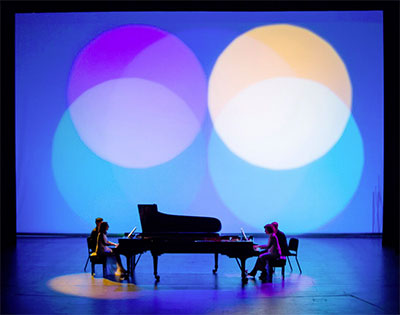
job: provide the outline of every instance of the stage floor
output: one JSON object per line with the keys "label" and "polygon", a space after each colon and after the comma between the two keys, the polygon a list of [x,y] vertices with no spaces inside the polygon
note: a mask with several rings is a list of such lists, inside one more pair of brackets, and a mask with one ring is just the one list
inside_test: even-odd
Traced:
{"label": "stage floor", "polygon": [[[296,263],[292,258],[293,273],[286,265],[286,277],[282,279],[279,268],[273,279],[273,283],[262,283],[258,278],[242,285],[239,268],[235,260],[220,255],[218,273],[213,275],[214,256],[210,254],[165,254],[160,257],[158,271],[162,281],[154,283],[152,258],[149,252],[143,255],[136,269],[134,279],[118,281],[112,276],[102,277],[102,265],[96,265],[96,276],[91,278],[89,265],[85,273],[83,269],[87,258],[86,238],[60,237],[18,237],[16,250],[2,252],[1,313],[48,314],[130,313],[143,314],[222,314],[264,314],[268,313],[285,314],[399,314],[399,257],[391,250],[382,248],[380,238],[300,238],[299,251],[299,260],[303,273],[299,273]],[[250,270],[256,258],[247,259],[246,268]],[[264,243],[266,239],[255,239],[258,244]]]}

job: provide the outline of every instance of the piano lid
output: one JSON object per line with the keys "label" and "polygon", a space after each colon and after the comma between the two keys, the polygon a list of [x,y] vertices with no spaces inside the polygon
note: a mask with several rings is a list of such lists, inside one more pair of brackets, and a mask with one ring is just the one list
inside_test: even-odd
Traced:
{"label": "piano lid", "polygon": [[210,217],[175,215],[167,214],[159,212],[156,204],[139,204],[138,206],[141,224],[143,233],[147,234],[154,233],[195,233],[199,232],[206,233],[213,233],[221,231],[221,223],[219,219]]}

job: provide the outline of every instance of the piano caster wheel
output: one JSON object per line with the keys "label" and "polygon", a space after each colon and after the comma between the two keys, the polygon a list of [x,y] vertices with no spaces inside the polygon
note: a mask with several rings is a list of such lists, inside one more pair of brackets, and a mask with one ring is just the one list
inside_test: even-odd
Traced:
{"label": "piano caster wheel", "polygon": [[214,269],[212,270],[213,274],[216,274],[218,272],[216,271],[218,270]]}
{"label": "piano caster wheel", "polygon": [[160,277],[158,274],[156,277],[155,275],[156,282],[159,282],[160,281]]}

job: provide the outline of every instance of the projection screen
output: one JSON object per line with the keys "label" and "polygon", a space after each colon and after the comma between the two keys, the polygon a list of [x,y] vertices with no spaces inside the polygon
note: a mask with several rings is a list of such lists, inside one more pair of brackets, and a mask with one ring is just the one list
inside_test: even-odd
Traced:
{"label": "projection screen", "polygon": [[94,219],[99,216],[110,223],[110,233],[124,233],[140,225],[137,204],[157,203],[159,211],[170,214],[217,217],[222,222],[222,232],[263,232],[263,225],[276,220],[285,233],[369,233],[382,231],[383,162],[383,20],[381,11],[310,12],[136,12],[20,13],[15,16],[15,96],[17,212],[17,233],[87,233],[94,227]]}

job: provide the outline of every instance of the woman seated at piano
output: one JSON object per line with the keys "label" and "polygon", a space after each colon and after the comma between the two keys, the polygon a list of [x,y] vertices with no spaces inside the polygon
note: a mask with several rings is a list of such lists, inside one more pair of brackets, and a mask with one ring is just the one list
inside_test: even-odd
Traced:
{"label": "woman seated at piano", "polygon": [[[112,242],[108,240],[107,236],[107,232],[109,228],[108,222],[104,221],[100,224],[100,227],[97,239],[96,254],[97,255],[102,256],[100,255],[105,255],[115,257],[117,266],[117,269],[115,273],[116,276],[123,276],[127,274],[127,272],[124,268],[122,264],[120,256],[118,252],[118,244]],[[111,248],[108,246],[115,246],[115,248]]]}
{"label": "woman seated at piano", "polygon": [[276,228],[272,224],[268,224],[264,226],[265,232],[269,237],[267,245],[254,245],[256,250],[262,249],[254,267],[252,271],[248,275],[252,277],[255,277],[258,271],[261,271],[260,279],[263,281],[272,282],[272,275],[273,269],[270,263],[273,260],[279,259],[281,255],[281,251],[278,239],[276,235]]}

